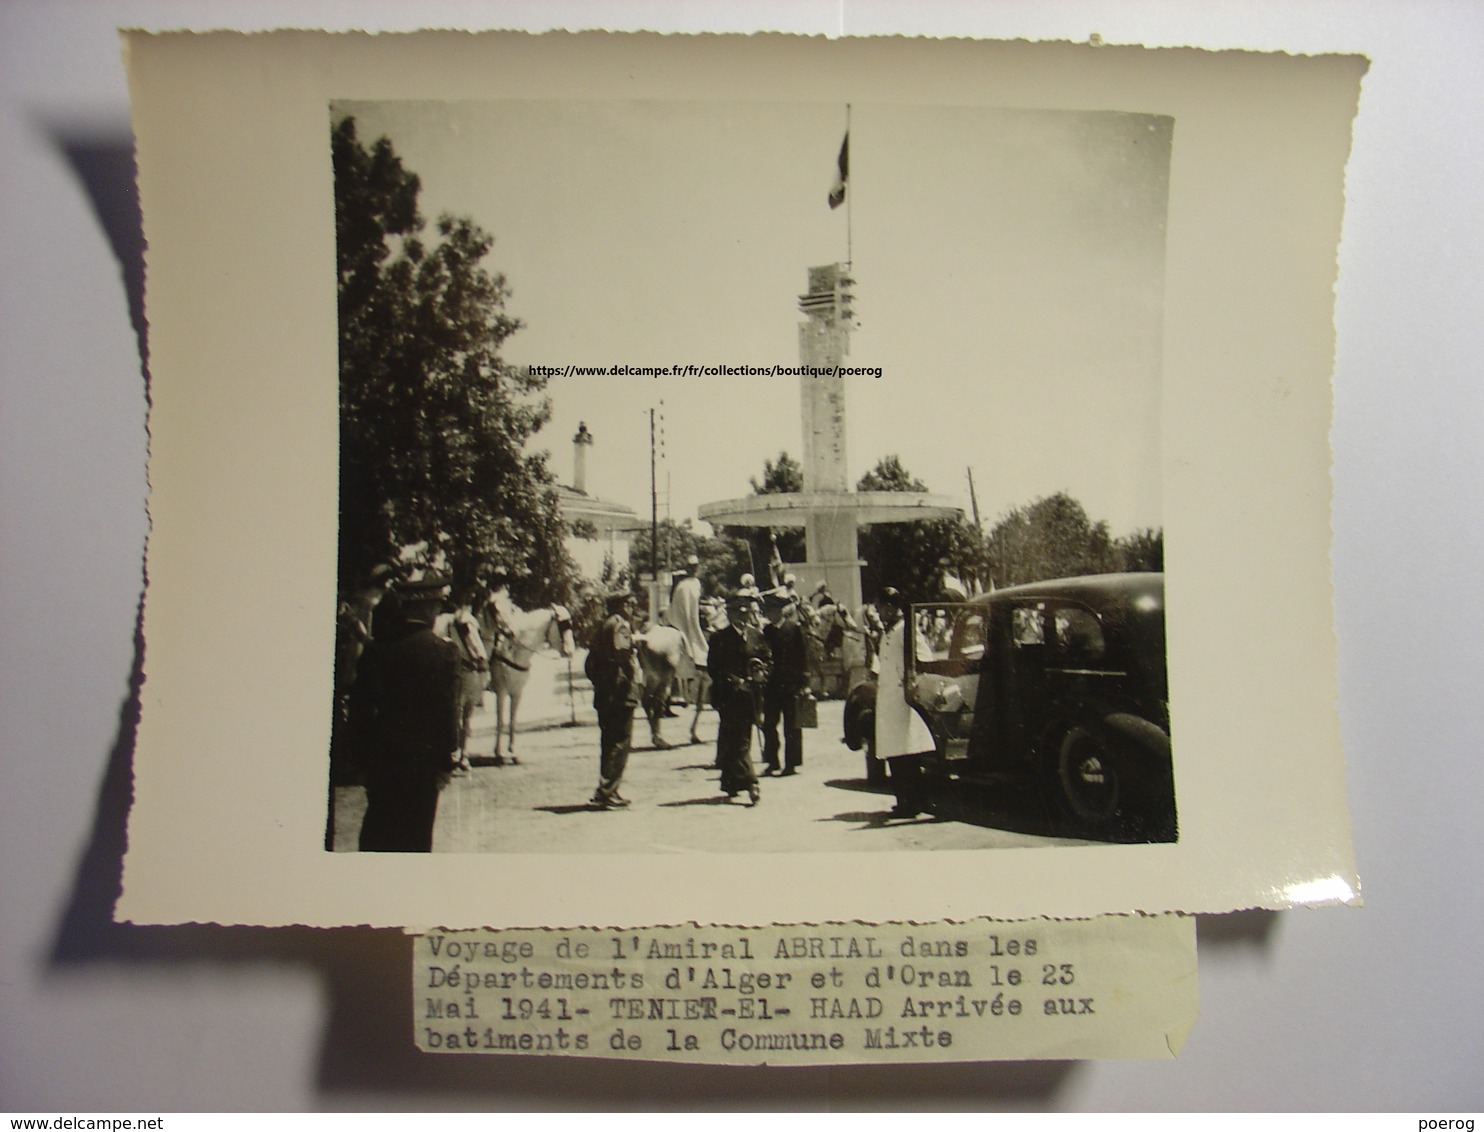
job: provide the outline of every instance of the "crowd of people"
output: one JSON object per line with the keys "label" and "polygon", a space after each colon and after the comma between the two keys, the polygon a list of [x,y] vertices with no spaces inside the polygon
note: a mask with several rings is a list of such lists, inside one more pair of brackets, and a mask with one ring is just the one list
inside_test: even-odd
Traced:
{"label": "crowd of people", "polygon": [[[718,605],[703,598],[694,558],[675,583],[666,618],[683,635],[718,716],[715,766],[720,772],[721,790],[730,800],[744,794],[754,807],[762,800],[758,772],[752,760],[753,730],[762,729],[763,776],[797,774],[803,762],[801,704],[808,695],[807,651],[801,621],[801,600],[792,589],[792,578],[764,595],[751,575],[743,575],[736,590]],[[606,809],[630,804],[618,790],[631,744],[634,711],[641,701],[644,678],[637,651],[633,621],[636,601],[626,589],[609,595],[606,618],[590,648],[586,671],[592,685],[600,732],[600,774],[591,805]],[[762,617],[765,599],[774,611],[773,617]]]}
{"label": "crowd of people", "polygon": [[[835,616],[864,640],[864,665],[875,666],[885,637],[900,616],[900,600],[895,589],[885,589],[880,600],[865,607],[858,623],[820,581],[807,600],[798,592],[794,575],[779,572],[771,589],[760,589],[753,574],[742,574],[735,589],[725,598],[703,596],[694,556],[680,572],[663,619],[682,634],[699,675],[697,695],[708,695],[718,717],[715,763],[722,793],[730,800],[744,795],[753,807],[761,801],[760,777],[798,775],[803,765],[803,729],[814,720],[812,685],[818,673],[820,649],[829,647],[829,638],[813,632],[823,616]],[[626,589],[609,595],[606,618],[593,643],[587,666],[600,728],[600,782],[589,804],[604,810],[631,804],[618,790],[631,745],[634,712],[644,698],[644,675],[635,623],[636,600]],[[760,768],[752,761],[753,732],[761,733]]]}
{"label": "crowd of people", "polygon": [[[367,805],[358,840],[362,851],[429,852],[440,791],[451,776],[468,771],[471,722],[490,684],[491,665],[500,663],[514,609],[500,579],[464,587],[454,596],[448,574],[430,569],[408,570],[387,562],[371,569],[363,585],[338,606],[334,725],[331,748],[332,784],[364,784]],[[803,728],[813,723],[811,676],[815,646],[807,627],[822,609],[839,606],[822,581],[805,600],[790,573],[775,577],[772,588],[760,590],[753,575],[744,574],[726,598],[705,596],[694,556],[674,584],[664,619],[683,636],[700,679],[694,695],[708,694],[718,718],[715,759],[723,795],[756,806],[761,802],[760,777],[797,775],[803,767]],[[606,595],[603,620],[590,643],[584,670],[592,685],[599,735],[597,786],[588,804],[602,810],[629,806],[620,789],[632,744],[634,713],[646,692],[633,592],[625,588]],[[876,651],[889,623],[870,605],[858,630]],[[761,733],[760,766],[753,762],[753,732]]]}

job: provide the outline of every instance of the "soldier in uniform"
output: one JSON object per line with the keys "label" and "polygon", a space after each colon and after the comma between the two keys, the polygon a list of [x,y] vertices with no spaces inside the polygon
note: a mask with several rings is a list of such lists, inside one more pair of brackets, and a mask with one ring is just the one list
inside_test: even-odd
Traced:
{"label": "soldier in uniform", "polygon": [[769,649],[757,625],[754,597],[740,589],[727,600],[728,625],[713,636],[709,646],[709,663],[712,682],[711,698],[719,717],[717,744],[717,764],[721,772],[721,789],[730,799],[745,790],[754,806],[760,801],[760,792],[750,753],[751,733],[757,722],[757,698],[765,683],[769,666]]}
{"label": "soldier in uniform", "polygon": [[628,759],[632,735],[633,715],[643,688],[643,680],[634,646],[631,619],[637,602],[629,591],[617,591],[608,595],[605,604],[608,616],[598,631],[589,651],[584,671],[593,684],[593,694],[600,730],[600,780],[590,804],[602,809],[628,806],[630,802],[617,792]]}
{"label": "soldier in uniform", "polygon": [[[792,595],[781,604],[777,621],[764,628],[764,636],[771,654],[771,663],[764,696],[762,757],[765,765],[764,775],[794,775],[802,764],[802,731],[798,708],[800,696],[808,686],[806,643],[800,620],[799,597]],[[781,769],[779,762],[779,723],[783,728],[783,750],[785,761]]]}
{"label": "soldier in uniform", "polygon": [[368,803],[358,845],[363,852],[430,852],[439,796],[456,759],[460,743],[460,654],[456,645],[434,632],[434,621],[450,588],[446,578],[431,575],[397,584],[401,620],[397,626],[369,643],[359,661],[356,682],[351,692],[350,724],[362,762]]}

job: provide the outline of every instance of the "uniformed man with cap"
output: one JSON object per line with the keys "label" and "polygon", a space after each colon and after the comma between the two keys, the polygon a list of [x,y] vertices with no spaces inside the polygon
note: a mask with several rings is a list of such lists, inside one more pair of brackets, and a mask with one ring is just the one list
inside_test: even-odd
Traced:
{"label": "uniformed man with cap", "polygon": [[717,743],[717,764],[721,772],[721,789],[729,799],[745,791],[754,806],[760,801],[760,791],[750,752],[752,730],[757,722],[758,697],[767,680],[770,654],[757,623],[756,601],[750,593],[740,589],[727,599],[728,625],[713,635],[709,645],[709,666],[712,683],[711,698],[719,717]]}
{"label": "uniformed man with cap", "polygon": [[633,641],[632,616],[637,603],[631,591],[619,590],[610,593],[605,600],[606,618],[594,638],[585,665],[585,672],[593,686],[593,700],[600,728],[600,777],[590,804],[602,809],[625,807],[631,803],[617,792],[630,752],[634,710],[639,702],[643,687],[643,679]]}
{"label": "uniformed man with cap", "polygon": [[460,700],[460,652],[452,642],[434,633],[434,622],[450,589],[449,579],[439,574],[427,574],[396,584],[401,620],[369,643],[359,661],[350,704],[350,726],[362,764],[368,802],[358,842],[361,851],[430,853],[439,795],[457,758],[461,735]]}
{"label": "uniformed man with cap", "polygon": [[[795,594],[782,601],[776,621],[764,628],[764,636],[771,653],[770,671],[763,698],[763,758],[766,775],[795,775],[802,765],[803,751],[802,726],[799,711],[799,700],[808,687],[807,643],[800,621],[799,600]],[[780,768],[780,724],[783,732],[782,748],[785,761]]]}

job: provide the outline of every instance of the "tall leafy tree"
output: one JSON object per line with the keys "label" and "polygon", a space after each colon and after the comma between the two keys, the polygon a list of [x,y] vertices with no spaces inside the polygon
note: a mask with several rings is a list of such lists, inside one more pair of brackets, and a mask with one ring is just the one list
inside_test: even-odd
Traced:
{"label": "tall leafy tree", "polygon": [[[705,594],[724,594],[734,587],[740,574],[751,570],[750,552],[746,540],[728,535],[708,537],[695,532],[690,520],[679,523],[665,518],[658,525],[661,569],[667,560],[673,568],[681,565],[693,554],[700,559],[698,572]],[[630,551],[630,561],[646,567],[650,560],[651,533],[647,528],[634,533]]]}
{"label": "tall leafy tree", "polygon": [[797,493],[803,491],[803,473],[801,464],[785,451],[781,451],[776,461],[765,458],[762,480],[750,477],[749,481],[753,495],[786,493]]}
{"label": "tall leafy tree", "polygon": [[856,486],[858,491],[919,492],[928,492],[927,485],[907,471],[896,454],[880,458],[875,466],[861,477]]}
{"label": "tall leafy tree", "polygon": [[1134,572],[1162,572],[1164,568],[1163,559],[1163,529],[1143,528],[1116,540],[1114,548],[1119,570]]}
{"label": "tall leafy tree", "polygon": [[1112,572],[1120,567],[1106,521],[1092,522],[1081,504],[1063,491],[1011,510],[996,523],[987,540],[987,568],[994,585],[1003,586],[1052,578]]}
{"label": "tall leafy tree", "polygon": [[[749,548],[749,556],[757,571],[765,571],[776,543],[780,558],[789,564],[805,560],[805,537],[802,528],[730,528],[723,533],[729,537],[744,540]],[[752,495],[787,494],[803,492],[804,486],[802,464],[785,451],[780,451],[776,461],[765,457],[762,479],[748,477]],[[764,573],[759,573],[760,584],[765,587],[769,584]],[[743,571],[754,572],[754,566],[750,564]]]}
{"label": "tall leafy tree", "polygon": [[510,292],[504,276],[484,266],[495,241],[471,220],[444,214],[429,235],[418,205],[420,182],[404,165],[387,138],[363,145],[349,116],[333,126],[340,330],[341,482],[340,570],[342,586],[354,585],[370,566],[404,546],[422,543],[445,552],[461,582],[498,570],[511,575],[514,598],[527,604],[562,598],[574,577],[545,454],[526,455],[523,446],[550,417],[543,379],[504,363],[499,348],[522,324],[506,310]]}
{"label": "tall leafy tree", "polygon": [[730,591],[741,574],[751,570],[750,548],[746,540],[723,535],[715,538],[697,538],[694,551],[700,559],[699,573],[705,594],[724,595]]}
{"label": "tall leafy tree", "polygon": [[[929,601],[939,598],[945,572],[951,572],[974,588],[982,554],[982,540],[976,527],[960,518],[870,525],[859,533],[858,550],[866,565],[862,569],[862,588],[868,598],[876,596],[885,586],[892,586],[914,601]],[[857,482],[858,491],[928,492],[928,485],[911,474],[896,455],[887,455]]]}

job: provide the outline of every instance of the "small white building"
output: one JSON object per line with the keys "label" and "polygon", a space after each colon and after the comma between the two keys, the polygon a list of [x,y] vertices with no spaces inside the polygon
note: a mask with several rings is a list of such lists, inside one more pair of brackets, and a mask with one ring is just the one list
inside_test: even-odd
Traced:
{"label": "small white building", "polygon": [[605,558],[611,557],[614,569],[618,570],[628,566],[632,536],[635,531],[646,529],[647,525],[632,508],[589,494],[587,480],[587,457],[595,438],[582,421],[573,439],[574,471],[571,485],[558,485],[557,490],[563,521],[567,529],[566,548],[583,575],[592,579],[601,578]]}

